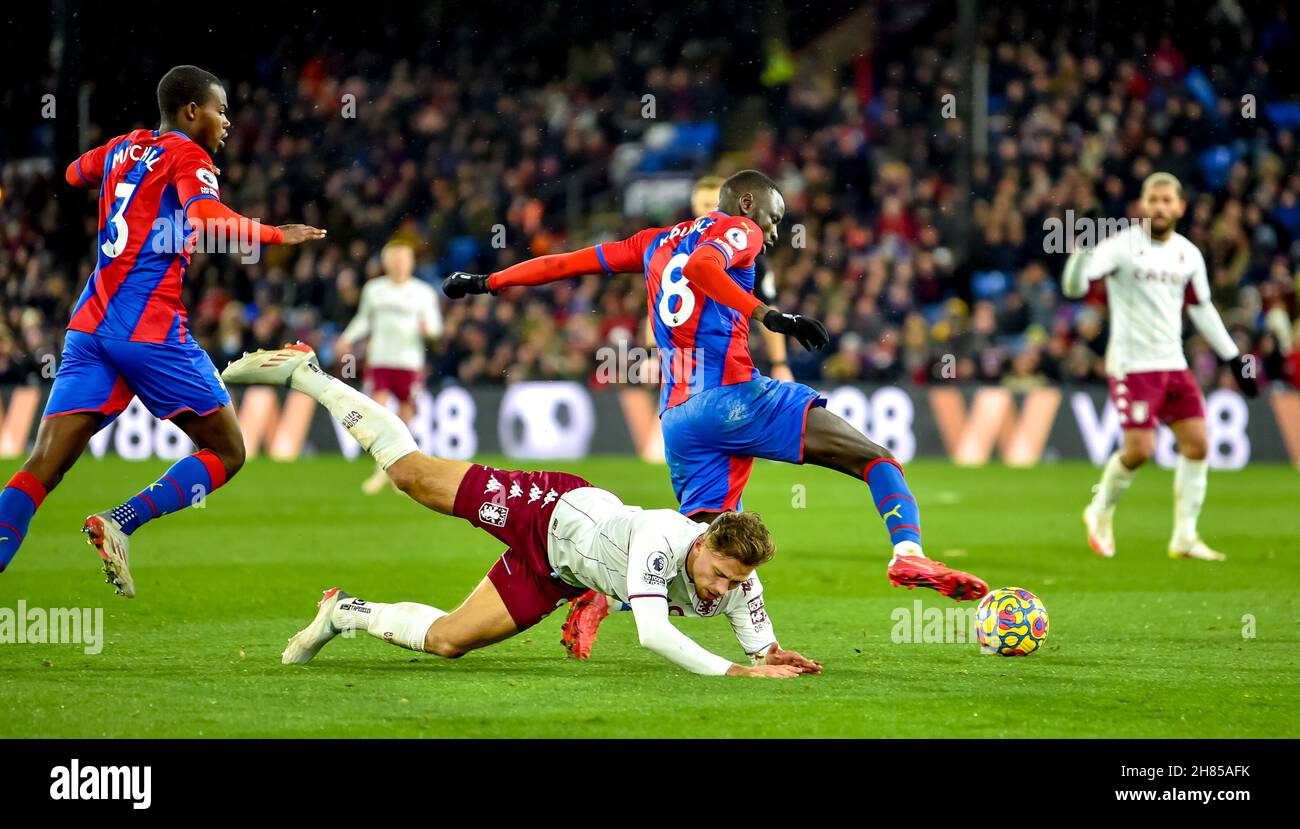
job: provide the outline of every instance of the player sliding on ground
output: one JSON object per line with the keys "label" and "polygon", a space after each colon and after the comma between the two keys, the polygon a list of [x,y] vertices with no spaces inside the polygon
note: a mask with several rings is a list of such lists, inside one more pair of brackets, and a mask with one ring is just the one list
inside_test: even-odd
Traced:
{"label": "player sliding on ground", "polygon": [[[502,640],[532,626],[568,600],[592,589],[630,603],[642,646],[697,674],[786,678],[821,671],[820,664],[777,645],[755,569],[772,558],[775,548],[766,528],[756,514],[730,514],[706,526],[670,510],[641,510],[576,476],[563,473],[509,471],[422,455],[404,422],[389,409],[320,370],[310,348],[302,344],[251,354],[230,364],[221,376],[227,383],[287,386],[317,399],[374,458],[400,490],[431,510],[465,519],[509,546],[481,583],[458,608],[450,612],[414,602],[376,603],[354,598],[336,588],[326,591],[312,624],[292,637],[282,659],[286,664],[306,662],[343,630],[361,629],[382,640],[406,648],[453,658]],[[753,664],[741,666],[702,648],[670,624],[669,613],[726,617]]]}
{"label": "player sliding on ground", "polygon": [[94,434],[114,421],[136,396],[155,417],[172,420],[200,450],[172,465],[161,478],[115,508],[86,518],[83,528],[102,559],[105,574],[122,597],[136,594],[128,557],[129,536],[144,523],[201,502],[241,470],[245,455],[244,443],[231,401],[210,358],[191,336],[180,295],[190,256],[191,229],[203,229],[205,241],[230,243],[246,254],[258,250],[254,245],[295,244],[324,237],[326,231],[298,224],[276,227],[255,222],[222,205],[213,155],[222,147],[229,128],[226,92],[215,76],[194,66],[177,66],[166,73],[156,90],[161,122],[157,130],[135,129],[81,155],[64,173],[70,186],[99,190],[98,260],[69,322],[63,352],[31,456],[0,494],[0,571],[15,557],[37,508],[79,458]]}
{"label": "player sliding on ground", "polygon": [[1195,245],[1173,229],[1187,207],[1177,177],[1158,171],[1143,181],[1141,206],[1150,230],[1137,223],[1099,244],[1091,251],[1075,251],[1067,261],[1063,277],[1063,294],[1074,299],[1086,296],[1090,281],[1105,280],[1110,314],[1110,332],[1105,359],[1111,397],[1123,428],[1123,447],[1110,456],[1083,516],[1090,547],[1103,558],[1115,556],[1113,517],[1117,501],[1132,482],[1136,469],[1155,454],[1157,420],[1170,426],[1179,450],[1174,479],[1174,527],[1167,553],[1172,557],[1221,561],[1226,557],[1199,538],[1197,523],[1207,488],[1207,437],[1203,396],[1182,350],[1182,311],[1185,304],[1194,325],[1224,363],[1231,364],[1241,391],[1252,398],[1258,393],[1249,360],[1241,355],[1211,301],[1204,259]]}
{"label": "player sliding on ground", "polygon": [[[794,336],[806,348],[825,348],[830,336],[821,321],[772,309],[753,294],[756,256],[776,244],[786,205],[776,183],[758,171],[746,170],[729,177],[721,187],[718,210],[672,227],[646,229],[625,240],[526,261],[489,275],[454,273],[445,280],[443,290],[451,299],[591,274],[645,272],[649,311],[660,358],[662,383],[660,412],[667,462],[682,514],[706,522],[725,512],[742,509],[741,496],[756,457],[799,464],[810,463],[841,472],[867,484],[873,508],[884,521],[893,549],[887,575],[894,586],[928,587],[957,600],[977,600],[987,592],[987,585],[975,576],[927,559],[922,550],[919,508],[905,480],[902,467],[888,451],[824,408],[827,401],[807,385],[763,377],[752,364],[748,342],[749,320],[758,319],[768,330]],[[579,603],[566,626],[565,644],[575,656],[586,657],[607,604],[589,595]]]}

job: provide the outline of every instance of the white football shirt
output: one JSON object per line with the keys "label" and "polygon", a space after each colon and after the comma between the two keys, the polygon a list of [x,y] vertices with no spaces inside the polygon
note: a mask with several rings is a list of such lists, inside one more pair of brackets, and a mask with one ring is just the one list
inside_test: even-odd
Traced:
{"label": "white football shirt", "polygon": [[423,368],[425,361],[425,338],[437,338],[442,332],[442,321],[434,288],[414,277],[400,283],[380,275],[364,284],[357,314],[341,336],[352,344],[369,336],[366,354],[367,364],[373,367],[418,370]]}
{"label": "white football shirt", "polygon": [[1110,321],[1109,340],[1106,351],[1106,371],[1110,376],[1119,377],[1135,372],[1184,370],[1188,367],[1182,343],[1182,317],[1187,288],[1190,283],[1198,303],[1209,306],[1210,294],[1205,262],[1199,249],[1181,234],[1174,232],[1164,242],[1153,240],[1140,224],[1134,224],[1097,245],[1084,264],[1084,274],[1088,280],[1105,279]]}
{"label": "white football shirt", "polygon": [[777,641],[766,613],[762,585],[757,574],[712,603],[698,597],[684,563],[694,542],[709,527],[669,509],[649,510],[623,504],[615,494],[590,486],[569,491],[558,500],[548,528],[548,555],[557,575],[568,584],[590,588],[623,601],[645,596],[665,596],[671,615],[702,616],[726,615],[745,652],[753,656]]}

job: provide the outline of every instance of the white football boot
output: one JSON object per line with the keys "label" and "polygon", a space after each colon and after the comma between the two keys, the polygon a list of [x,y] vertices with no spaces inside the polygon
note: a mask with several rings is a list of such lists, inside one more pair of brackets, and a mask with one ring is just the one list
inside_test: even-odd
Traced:
{"label": "white football boot", "polygon": [[129,568],[129,536],[122,532],[120,524],[106,512],[88,516],[83,525],[82,532],[88,535],[87,542],[96,548],[102,561],[106,581],[114,586],[117,594],[127,598],[133,598],[135,594],[134,582]]}
{"label": "white football boot", "polygon": [[221,379],[227,383],[241,385],[269,385],[289,387],[293,372],[307,361],[319,365],[314,351],[306,344],[300,342],[287,345],[279,349],[264,349],[249,353],[229,364],[221,373]]}
{"label": "white football boot", "polygon": [[311,661],[324,645],[343,632],[332,620],[333,611],[341,601],[352,597],[339,588],[330,588],[324,592],[322,599],[318,603],[318,611],[312,623],[288,639],[288,644],[282,655],[282,664],[305,664]]}
{"label": "white football boot", "polygon": [[1226,555],[1211,548],[1198,538],[1186,547],[1171,545],[1168,551],[1169,558],[1181,558],[1208,561],[1226,561]]}
{"label": "white football boot", "polygon": [[1083,520],[1086,526],[1089,545],[1097,555],[1107,558],[1115,557],[1115,546],[1113,530],[1113,520],[1114,510],[1097,507],[1094,503],[1090,503],[1083,512]]}

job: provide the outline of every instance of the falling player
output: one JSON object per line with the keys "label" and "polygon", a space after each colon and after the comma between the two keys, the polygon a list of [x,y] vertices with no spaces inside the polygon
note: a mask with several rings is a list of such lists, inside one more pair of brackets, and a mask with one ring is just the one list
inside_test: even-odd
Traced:
{"label": "falling player", "polygon": [[[342,333],[337,343],[339,353],[348,353],[357,341],[367,338],[365,379],[367,392],[381,404],[388,405],[391,399],[396,399],[401,419],[409,424],[415,415],[415,391],[421,382],[425,361],[424,339],[437,339],[442,333],[442,322],[434,289],[427,284],[413,278],[415,259],[413,246],[403,241],[392,241],[384,247],[381,256],[385,274],[368,281],[364,286],[356,316]],[[377,469],[363,484],[361,489],[369,494],[378,494],[390,480],[381,468]]]}
{"label": "falling player", "polygon": [[91,437],[114,420],[137,395],[153,416],[172,420],[200,450],[174,464],[157,481],[116,508],[88,517],[82,529],[99,552],[106,575],[121,596],[132,597],[136,592],[128,561],[129,536],[146,522],[197,503],[232,477],[243,466],[244,444],[230,399],[209,357],[193,340],[180,296],[190,256],[190,228],[203,229],[205,240],[233,243],[248,253],[265,244],[295,244],[325,237],[322,230],[298,224],[273,227],[246,218],[219,203],[218,172],[210,156],[222,147],[229,128],[226,92],[215,76],[194,66],[177,66],[165,74],[157,88],[160,128],[133,130],[83,154],[67,168],[66,179],[71,186],[99,189],[98,260],[69,322],[63,353],[31,456],[0,494],[0,571],[16,554],[37,508],[84,451]]}
{"label": "falling player", "polygon": [[489,275],[454,273],[444,281],[444,292],[452,299],[584,275],[643,271],[647,280],[649,309],[660,357],[662,383],[660,413],[668,465],[682,514],[707,522],[723,512],[741,509],[741,495],[756,457],[795,463],[814,463],[866,482],[875,510],[884,519],[894,552],[887,573],[894,586],[929,587],[957,600],[979,599],[988,586],[976,577],[927,559],[922,551],[919,508],[906,483],[901,466],[885,449],[824,408],[826,400],[806,385],[764,377],[753,367],[748,346],[749,319],[759,319],[768,330],[796,337],[806,349],[826,347],[829,334],[818,320],[773,309],[752,294],[756,255],[775,244],[786,204],[775,182],[758,171],[746,170],[727,178],[721,190],[719,210],[671,228],[648,228],[625,240],[526,261]]}
{"label": "falling player", "polygon": [[[346,629],[361,629],[382,640],[409,649],[455,658],[528,629],[566,601],[592,588],[631,604],[641,644],[681,667],[698,674],[786,678],[821,672],[820,664],[778,646],[755,569],[772,558],[776,548],[757,514],[732,514],[708,526],[669,510],[641,510],[575,476],[563,473],[509,471],[422,455],[405,424],[389,409],[320,370],[310,348],[302,344],[248,355],[230,364],[221,376],[229,383],[288,386],[319,401],[375,459],[398,488],[429,509],[463,518],[509,546],[467,600],[450,613],[414,602],[374,603],[354,598],[336,588],[325,591],[312,624],[291,638],[282,660],[287,664],[309,662],[323,646]],[[670,611],[697,616],[726,616],[753,664],[741,666],[702,648],[669,623]]]}
{"label": "falling player", "polygon": [[[608,597],[595,591],[590,591],[570,602],[562,630],[561,642],[571,654],[580,658],[588,658],[600,623],[611,610]],[[690,202],[691,217],[695,218],[708,215],[718,210],[724,178],[720,176],[708,175],[697,180],[691,191]],[[792,382],[794,378],[789,366],[785,335],[761,326],[764,349],[770,364],[770,375],[773,379]],[[770,305],[775,299],[775,276],[766,270],[764,259],[756,259],[753,292]],[[647,344],[654,344],[654,318],[647,315],[644,336]],[[625,604],[616,608],[624,611],[628,609]]]}
{"label": "falling player", "polygon": [[1220,561],[1226,557],[1208,546],[1198,535],[1197,523],[1207,488],[1207,435],[1202,394],[1184,356],[1182,345],[1182,311],[1185,302],[1193,324],[1222,360],[1231,363],[1242,392],[1252,397],[1258,392],[1249,359],[1242,357],[1212,303],[1204,259],[1194,244],[1173,229],[1187,207],[1177,177],[1160,171],[1147,177],[1141,188],[1141,206],[1150,230],[1138,222],[1098,244],[1092,251],[1075,251],[1067,261],[1063,277],[1063,294],[1074,299],[1086,295],[1090,281],[1105,279],[1111,331],[1105,357],[1111,397],[1123,428],[1123,447],[1109,457],[1093,499],[1083,513],[1090,547],[1100,556],[1114,557],[1113,515],[1118,499],[1131,484],[1135,471],[1155,453],[1157,420],[1170,426],[1179,449],[1174,478],[1175,522],[1168,550],[1169,556]]}

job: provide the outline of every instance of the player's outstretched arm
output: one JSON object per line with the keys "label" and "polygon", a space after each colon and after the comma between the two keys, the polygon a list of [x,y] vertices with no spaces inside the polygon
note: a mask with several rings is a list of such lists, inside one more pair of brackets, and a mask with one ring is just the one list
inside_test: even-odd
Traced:
{"label": "player's outstretched arm", "polygon": [[629,598],[635,619],[641,645],[679,666],[696,674],[716,676],[747,676],[777,678],[794,678],[802,672],[799,668],[791,665],[762,664],[750,666],[740,666],[706,650],[672,626],[669,620],[667,601],[663,595],[650,595]]}
{"label": "player's outstretched arm", "polygon": [[325,230],[301,224],[289,224],[278,227],[262,223],[239,214],[215,198],[199,198],[191,201],[185,213],[192,225],[206,232],[215,232],[226,238],[234,237],[244,242],[255,240],[261,244],[273,244],[294,245],[307,241],[322,239],[327,235]]}
{"label": "player's outstretched arm", "polygon": [[765,304],[754,295],[745,291],[726,272],[727,263],[724,254],[713,245],[701,245],[690,256],[682,269],[682,274],[689,282],[700,287],[710,298],[751,318],[759,320],[770,331],[793,336],[807,349],[824,349],[830,342],[829,333],[823,324],[815,318],[784,313]]}
{"label": "player's outstretched arm", "polygon": [[662,229],[648,228],[622,240],[604,243],[568,253],[543,256],[513,265],[501,271],[486,275],[455,272],[443,282],[443,291],[450,299],[458,299],[468,294],[496,293],[510,287],[538,285],[579,276],[639,272],[643,266],[643,254]]}
{"label": "player's outstretched arm", "polygon": [[327,234],[326,230],[303,224],[287,224],[278,226],[282,236],[281,245],[296,245],[303,242],[323,239]]}
{"label": "player's outstretched arm", "polygon": [[595,246],[568,253],[548,255],[520,262],[501,271],[486,275],[456,272],[445,279],[442,286],[444,294],[452,299],[458,299],[470,294],[497,293],[505,288],[521,286],[534,286],[584,275],[605,273]]}

